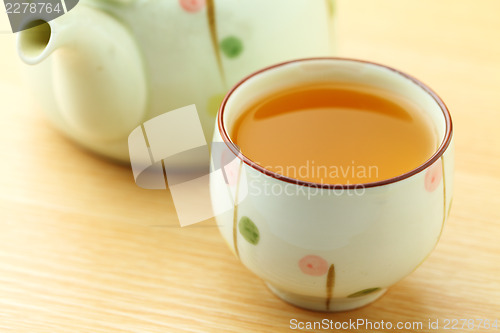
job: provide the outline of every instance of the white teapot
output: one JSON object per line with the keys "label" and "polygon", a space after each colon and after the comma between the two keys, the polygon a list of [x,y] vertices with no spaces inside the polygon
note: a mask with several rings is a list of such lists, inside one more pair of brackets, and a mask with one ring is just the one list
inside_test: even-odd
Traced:
{"label": "white teapot", "polygon": [[210,143],[216,113],[224,95],[231,86],[248,74],[271,64],[295,58],[332,55],[332,26],[333,0],[81,0],[79,4],[65,15],[18,33],[18,53],[23,62],[36,102],[47,114],[56,127],[87,149],[116,160],[129,161],[127,139],[130,132],[145,121],[165,112],[192,104],[196,105],[206,138]]}

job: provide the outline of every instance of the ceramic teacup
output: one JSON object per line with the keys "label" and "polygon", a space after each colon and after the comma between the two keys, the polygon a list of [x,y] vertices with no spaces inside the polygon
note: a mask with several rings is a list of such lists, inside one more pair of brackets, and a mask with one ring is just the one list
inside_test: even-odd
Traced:
{"label": "ceramic teacup", "polygon": [[[212,201],[215,211],[221,203],[217,200],[231,191],[236,199],[233,209],[216,217],[222,236],[243,264],[266,282],[272,292],[285,301],[303,308],[324,311],[339,311],[358,308],[376,300],[390,287],[417,268],[426,259],[437,243],[450,209],[452,198],[454,159],[451,117],[445,105],[433,91],[417,79],[389,67],[364,61],[334,58],[317,58],[291,61],[266,68],[243,79],[228,93],[219,110],[213,142],[224,142],[235,160],[225,168],[226,178],[212,178],[210,183]],[[319,80],[337,83],[358,83],[386,89],[413,102],[431,119],[438,139],[435,152],[425,163],[410,171],[396,177],[372,183],[348,185],[317,184],[284,177],[270,171],[246,157],[233,142],[230,134],[238,116],[251,103],[273,92]]]}

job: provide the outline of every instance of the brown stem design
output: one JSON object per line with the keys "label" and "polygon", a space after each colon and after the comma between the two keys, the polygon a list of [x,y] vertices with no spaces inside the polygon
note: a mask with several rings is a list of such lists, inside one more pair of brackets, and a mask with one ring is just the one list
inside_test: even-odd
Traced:
{"label": "brown stem design", "polygon": [[144,124],[141,124],[141,128],[143,136],[145,140],[146,146],[147,146],[150,159],[151,163],[154,163],[154,159],[151,152],[149,140],[145,129]]}
{"label": "brown stem design", "polygon": [[241,173],[242,163],[240,162],[238,170],[237,183],[236,183],[234,207],[233,212],[233,243],[236,256],[239,258],[239,253],[237,239],[237,235],[238,229],[237,231],[238,213],[238,197],[240,181],[240,177]]}
{"label": "brown stem design", "polygon": [[206,0],[207,8],[207,16],[210,32],[212,44],[215,54],[221,78],[225,87],[227,86],[226,81],[225,75],[222,63],[222,60],[219,47],[216,21],[215,8],[215,0]]}
{"label": "brown stem design", "polygon": [[329,18],[332,19],[333,17],[334,12],[335,8],[334,7],[333,0],[325,0],[326,2],[326,4],[328,12]]}
{"label": "brown stem design", "polygon": [[442,170],[443,193],[443,218],[440,233],[439,232],[438,240],[440,238],[444,228],[445,221],[448,215],[447,212],[447,207],[446,203],[447,199],[446,188],[445,169],[444,156],[445,155],[441,156]]}
{"label": "brown stem design", "polygon": [[330,302],[333,294],[333,290],[335,282],[335,268],[333,264],[332,264],[329,269],[328,271],[326,285],[326,292],[327,296],[326,301],[326,311],[330,310]]}

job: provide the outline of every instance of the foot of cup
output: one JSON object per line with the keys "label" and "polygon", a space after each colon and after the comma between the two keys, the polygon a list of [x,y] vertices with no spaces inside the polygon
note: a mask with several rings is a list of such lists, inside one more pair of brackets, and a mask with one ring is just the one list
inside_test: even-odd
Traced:
{"label": "foot of cup", "polygon": [[310,310],[319,311],[335,312],[340,311],[345,311],[355,309],[367,305],[376,300],[384,294],[387,289],[381,289],[379,290],[364,296],[349,298],[348,297],[342,298],[331,298],[329,301],[325,298],[300,295],[284,291],[266,282],[267,285],[273,293],[283,300],[295,306]]}

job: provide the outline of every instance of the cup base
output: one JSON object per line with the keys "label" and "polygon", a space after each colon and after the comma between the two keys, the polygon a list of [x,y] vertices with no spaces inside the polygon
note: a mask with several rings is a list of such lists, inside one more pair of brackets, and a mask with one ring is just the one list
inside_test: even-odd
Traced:
{"label": "cup base", "polygon": [[309,310],[328,312],[333,312],[346,311],[356,309],[372,303],[380,297],[386,292],[386,288],[377,291],[364,296],[352,298],[344,297],[346,298],[331,298],[328,302],[326,298],[305,296],[288,292],[280,289],[266,282],[266,284],[271,291],[282,300],[295,306]]}

